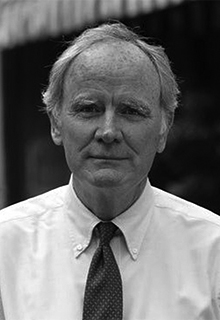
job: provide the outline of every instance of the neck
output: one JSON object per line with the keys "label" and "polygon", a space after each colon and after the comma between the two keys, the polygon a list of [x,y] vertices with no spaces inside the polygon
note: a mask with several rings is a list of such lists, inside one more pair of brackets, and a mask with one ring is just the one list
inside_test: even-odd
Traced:
{"label": "neck", "polygon": [[73,187],[78,197],[85,206],[95,215],[99,218],[104,221],[108,221],[113,219],[125,211],[139,198],[143,191],[146,184],[147,179],[146,178],[137,185],[133,186],[129,189],[113,188],[103,188],[91,186],[87,186],[83,185],[78,181],[73,180]]}

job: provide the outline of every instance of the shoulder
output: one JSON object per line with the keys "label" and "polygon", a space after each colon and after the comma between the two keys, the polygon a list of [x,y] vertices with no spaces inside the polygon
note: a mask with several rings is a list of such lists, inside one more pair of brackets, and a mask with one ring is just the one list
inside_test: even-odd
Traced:
{"label": "shoulder", "polygon": [[195,222],[196,221],[201,222],[215,226],[220,230],[220,216],[216,214],[211,211],[179,197],[164,191],[154,187],[153,188],[155,199],[155,206],[160,209],[168,212],[172,215],[181,217],[181,218],[186,220]]}
{"label": "shoulder", "polygon": [[67,186],[63,186],[49,191],[40,195],[33,197],[0,210],[0,225],[11,221],[23,219],[27,219],[29,217],[33,218],[34,217],[40,216],[49,212],[53,211],[57,208],[62,207],[63,203],[64,194]]}

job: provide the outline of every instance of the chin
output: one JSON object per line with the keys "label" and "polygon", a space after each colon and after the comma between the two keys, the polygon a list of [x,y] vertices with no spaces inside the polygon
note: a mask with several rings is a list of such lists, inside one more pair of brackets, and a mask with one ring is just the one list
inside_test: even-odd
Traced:
{"label": "chin", "polygon": [[125,175],[121,173],[117,172],[112,172],[112,170],[101,170],[101,173],[100,171],[95,173],[92,177],[91,184],[97,187],[107,188],[111,188],[118,187],[122,185],[125,183],[124,179]]}

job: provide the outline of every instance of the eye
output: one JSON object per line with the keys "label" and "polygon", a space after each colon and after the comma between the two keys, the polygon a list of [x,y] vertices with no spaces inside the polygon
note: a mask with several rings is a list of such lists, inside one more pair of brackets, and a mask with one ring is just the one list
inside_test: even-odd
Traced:
{"label": "eye", "polygon": [[143,117],[145,116],[144,107],[135,104],[129,103],[122,103],[120,107],[120,113],[123,115],[127,116],[131,118],[131,117],[135,118],[139,117]]}
{"label": "eye", "polygon": [[99,109],[97,105],[92,103],[93,104],[88,104],[82,105],[80,106],[79,111],[83,113],[92,113],[99,112]]}
{"label": "eye", "polygon": [[141,115],[139,111],[138,109],[137,111],[137,108],[129,106],[126,106],[125,108],[124,106],[121,112],[124,114],[129,115],[134,115],[138,116]]}
{"label": "eye", "polygon": [[90,102],[80,102],[73,105],[71,109],[71,113],[84,117],[92,117],[100,113],[101,113],[101,109],[96,103]]}

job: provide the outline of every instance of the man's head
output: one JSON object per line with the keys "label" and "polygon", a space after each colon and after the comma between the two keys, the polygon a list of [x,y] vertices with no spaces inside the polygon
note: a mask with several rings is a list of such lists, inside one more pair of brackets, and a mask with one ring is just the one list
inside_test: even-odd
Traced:
{"label": "man's head", "polygon": [[153,162],[156,153],[163,151],[177,102],[178,89],[167,59],[162,49],[143,43],[138,37],[123,26],[117,25],[104,25],[98,28],[87,31],[70,46],[57,61],[52,71],[49,86],[44,96],[52,126],[52,138],[57,145],[63,144],[68,165],[70,169],[74,174],[74,183],[84,189],[90,186],[106,188],[122,188],[126,190],[139,187],[146,178]]}
{"label": "man's head", "polygon": [[43,100],[46,106],[46,110],[49,115],[51,114],[56,117],[59,113],[62,105],[63,93],[63,84],[67,71],[78,55],[93,46],[99,43],[116,43],[121,40],[124,44],[131,43],[134,45],[146,54],[152,62],[158,74],[160,83],[160,107],[164,110],[166,119],[167,126],[170,128],[172,124],[175,110],[178,104],[177,98],[179,93],[178,86],[173,73],[170,67],[169,61],[162,47],[149,44],[121,23],[117,23],[115,24],[104,24],[96,28],[88,29],[72,42],[70,46],[63,53],[55,63],[51,71],[49,85],[43,96]]}

